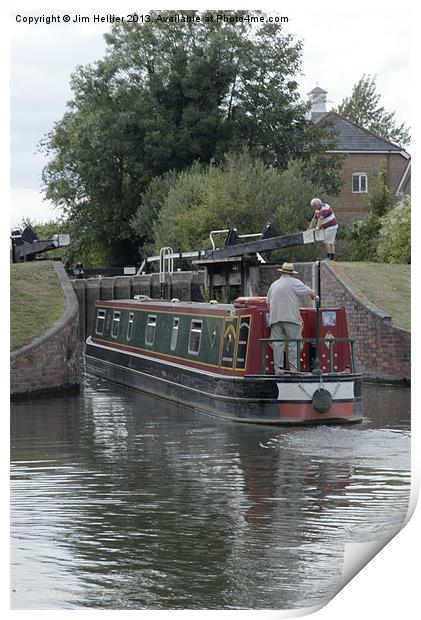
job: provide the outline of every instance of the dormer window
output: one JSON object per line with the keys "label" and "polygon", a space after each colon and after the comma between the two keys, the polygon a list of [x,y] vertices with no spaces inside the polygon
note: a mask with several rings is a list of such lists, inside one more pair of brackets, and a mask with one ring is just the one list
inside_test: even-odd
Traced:
{"label": "dormer window", "polygon": [[352,193],[368,193],[368,183],[367,174],[363,173],[354,173],[352,176]]}

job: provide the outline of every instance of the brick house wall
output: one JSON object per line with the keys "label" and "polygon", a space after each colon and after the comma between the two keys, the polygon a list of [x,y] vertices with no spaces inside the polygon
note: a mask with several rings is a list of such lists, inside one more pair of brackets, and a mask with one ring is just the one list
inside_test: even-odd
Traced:
{"label": "brick house wall", "polygon": [[[368,193],[379,181],[379,174],[382,169],[386,169],[388,186],[390,192],[395,193],[407,164],[407,159],[399,153],[351,153],[345,155],[342,172],[343,185],[339,197],[326,197],[327,202],[332,206],[340,222],[350,225],[355,222],[363,219],[365,214],[364,205],[367,199],[367,193],[356,193],[352,191],[352,174],[357,173],[367,173],[367,187]],[[410,193],[410,182],[405,189],[405,193]]]}
{"label": "brick house wall", "polygon": [[[343,157],[342,179],[343,183],[339,197],[327,196],[322,197],[332,206],[340,222],[350,225],[363,219],[367,192],[362,193],[352,192],[352,175],[356,173],[367,174],[367,187],[368,193],[378,183],[380,171],[385,168],[387,175],[387,181],[390,191],[395,194],[401,181],[405,178],[404,173],[411,159],[409,154],[400,146],[380,137],[352,121],[332,110],[317,113],[313,119],[316,125],[330,129],[335,136],[335,146],[326,151],[327,155],[339,155]],[[408,168],[405,187],[399,189],[406,193],[410,193],[410,168]],[[315,89],[310,94],[321,96],[325,99],[326,92]]]}

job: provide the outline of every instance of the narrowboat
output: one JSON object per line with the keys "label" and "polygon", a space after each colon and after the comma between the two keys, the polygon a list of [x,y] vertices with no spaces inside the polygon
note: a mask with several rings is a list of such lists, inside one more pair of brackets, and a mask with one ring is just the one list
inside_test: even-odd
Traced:
{"label": "narrowboat", "polygon": [[93,330],[86,342],[85,361],[87,372],[116,383],[143,391],[204,413],[243,422],[285,425],[358,422],[362,419],[361,402],[361,375],[355,371],[353,341],[348,338],[345,308],[303,308],[301,312],[303,323],[302,338],[287,345],[300,347],[300,371],[294,373],[287,370],[281,375],[274,375],[272,343],[268,326],[266,297],[239,298],[231,304],[184,302],[146,299],[140,296],[130,300],[96,301]]}

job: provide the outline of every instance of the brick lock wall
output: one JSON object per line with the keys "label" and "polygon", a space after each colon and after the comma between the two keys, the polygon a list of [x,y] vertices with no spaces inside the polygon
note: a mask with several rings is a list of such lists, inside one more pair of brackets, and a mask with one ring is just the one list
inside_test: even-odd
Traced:
{"label": "brick lock wall", "polygon": [[378,183],[380,171],[385,168],[387,172],[388,184],[390,191],[395,192],[407,164],[407,160],[403,156],[398,153],[383,154],[367,153],[345,154],[342,172],[343,185],[339,197],[328,197],[327,200],[334,210],[340,222],[344,222],[349,225],[356,221],[362,220],[365,214],[363,206],[367,198],[367,193],[352,193],[352,175],[359,172],[367,174],[368,180],[368,192]]}
{"label": "brick lock wall", "polygon": [[348,321],[349,337],[354,338],[356,342],[356,358],[358,369],[367,378],[394,381],[410,380],[411,369],[410,364],[411,335],[408,331],[395,327],[391,323],[390,317],[365,298],[360,291],[352,288],[352,284],[341,273],[341,280],[336,274],[333,266],[327,263],[322,263],[322,304],[346,308]]}
{"label": "brick lock wall", "polygon": [[79,370],[80,356],[79,333],[79,306],[71,284],[61,263],[53,263],[67,300],[67,307],[65,312],[59,320],[42,335],[29,344],[11,354],[10,373],[10,388],[12,398],[25,395],[30,396],[37,393],[44,393],[50,391],[77,389],[79,385]]}
{"label": "brick lock wall", "polygon": [[75,388],[79,382],[79,345],[78,320],[75,320],[61,330],[57,334],[46,341],[44,345],[11,362],[11,396],[62,389],[68,389]]}

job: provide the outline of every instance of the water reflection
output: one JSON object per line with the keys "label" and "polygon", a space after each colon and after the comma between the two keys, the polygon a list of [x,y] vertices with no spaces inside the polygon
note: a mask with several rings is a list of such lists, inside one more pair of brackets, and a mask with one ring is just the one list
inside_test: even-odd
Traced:
{"label": "water reflection", "polygon": [[13,609],[66,608],[172,609],[195,608],[217,609],[260,608],[282,609],[315,605],[329,600],[340,584],[344,542],[374,541],[400,529],[405,518],[409,495],[409,391],[369,385],[367,393],[366,419],[363,425],[348,427],[273,428],[224,422],[91,378],[80,396],[13,404],[12,417],[12,603]]}

